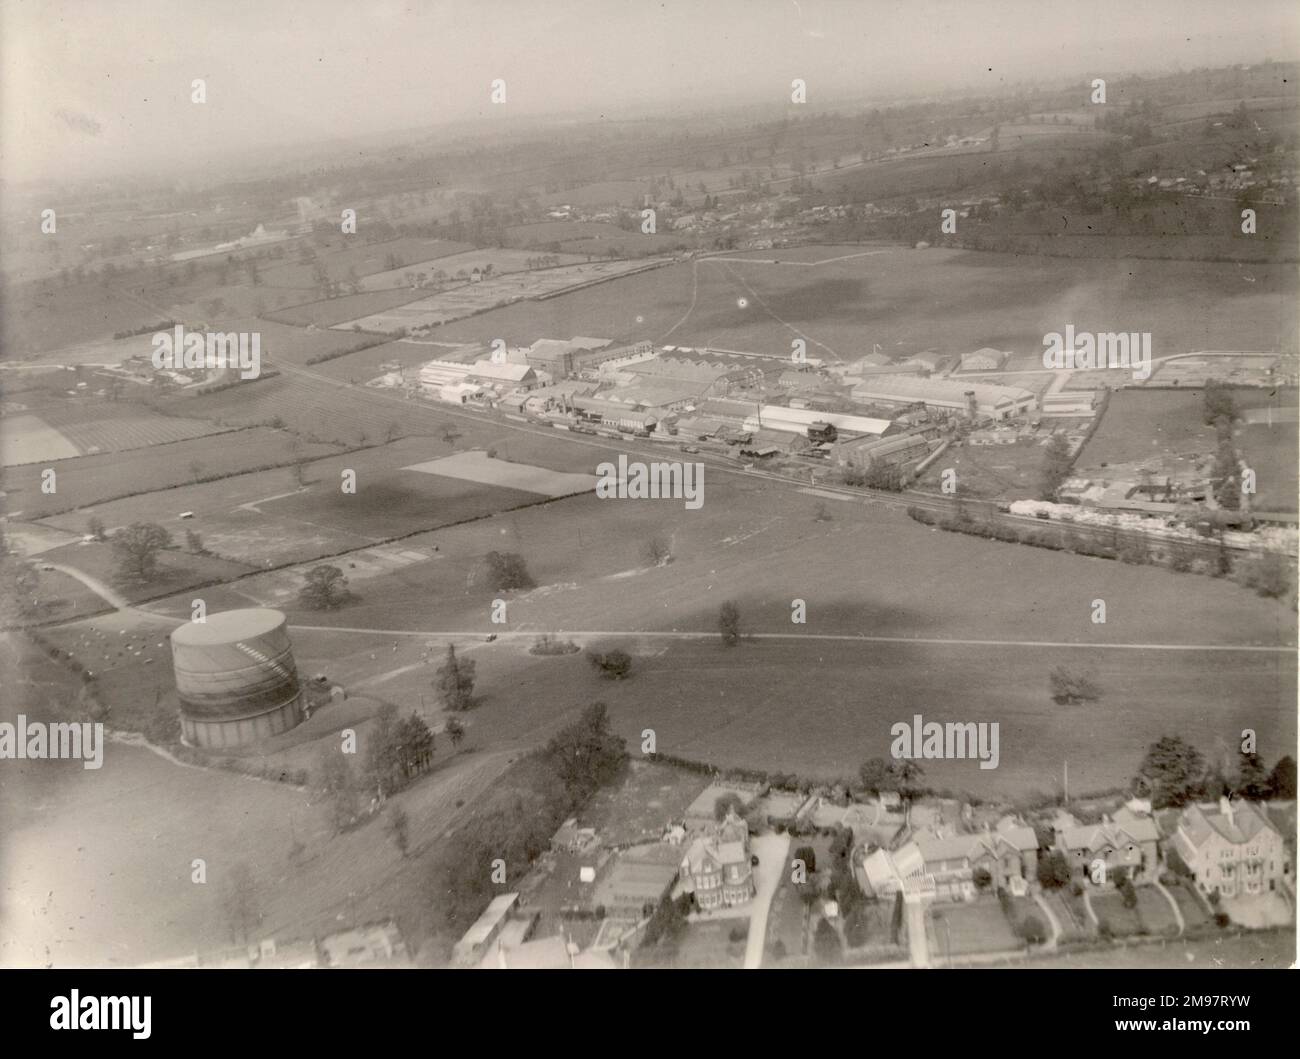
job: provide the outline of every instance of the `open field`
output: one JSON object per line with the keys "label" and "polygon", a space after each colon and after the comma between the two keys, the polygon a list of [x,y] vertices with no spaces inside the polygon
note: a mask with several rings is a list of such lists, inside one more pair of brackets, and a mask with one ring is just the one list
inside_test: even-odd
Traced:
{"label": "open field", "polygon": [[[607,222],[555,220],[513,227],[507,230],[507,238],[517,246],[562,252],[589,258],[608,255],[614,249],[621,256],[635,257],[668,252],[680,245],[695,246],[698,236],[690,232],[661,231],[653,235],[643,234],[640,230],[628,231]],[[622,204],[628,204],[638,196],[634,191]]]}
{"label": "open field", "polygon": [[[172,443],[132,452],[128,460],[110,453],[58,460],[50,464],[57,473],[58,491],[52,495],[40,492],[40,467],[33,465],[6,469],[0,481],[9,497],[10,515],[37,519],[54,512],[88,507],[116,497],[147,491],[153,493],[193,481],[197,477],[229,474],[273,464],[287,464],[299,458],[315,459],[337,451],[336,446],[299,441],[290,434],[261,426],[241,430],[229,429],[217,436]],[[145,503],[155,506],[162,502],[171,514],[171,503],[159,496]],[[75,528],[84,533],[84,521]]]}
{"label": "open field", "polygon": [[1242,427],[1238,436],[1238,443],[1246,463],[1256,473],[1257,493],[1252,499],[1252,507],[1262,511],[1296,511],[1298,504],[1297,483],[1298,479],[1295,410],[1291,408],[1292,416],[1288,419],[1281,419],[1273,425],[1253,424]]}
{"label": "open field", "polygon": [[299,327],[331,328],[336,324],[392,309],[424,297],[423,292],[408,287],[401,289],[374,290],[355,294],[347,294],[327,300],[315,300],[279,308],[269,315],[278,322]]}
{"label": "open field", "polygon": [[399,308],[339,324],[338,328],[359,327],[364,330],[388,333],[446,323],[515,301],[536,298],[556,293],[577,285],[619,276],[645,267],[645,261],[594,262],[492,277],[443,292]]}
{"label": "open field", "polygon": [[[1200,389],[1163,390],[1135,388],[1114,392],[1101,422],[1074,464],[1078,471],[1098,470],[1109,464],[1128,463],[1155,457],[1184,457],[1190,469],[1196,457],[1214,454],[1218,444],[1215,429],[1204,423],[1204,396]],[[1296,510],[1296,411],[1293,391],[1252,389],[1233,390],[1239,409],[1275,408],[1275,425],[1256,424],[1239,426],[1236,443],[1257,475],[1259,498],[1256,505],[1265,510]]]}
{"label": "open field", "polygon": [[[920,251],[896,248],[808,268],[746,264],[726,259],[685,262],[537,304],[510,306],[441,327],[437,336],[451,341],[530,340],[543,335],[599,334],[621,341],[651,340],[789,356],[791,339],[805,337],[810,356],[848,360],[863,355],[878,343],[886,353],[910,353],[929,348],[958,353],[988,345],[1017,352],[1042,351],[1042,336],[1073,322],[1078,330],[1150,330],[1155,355],[1207,348],[1285,349],[1297,345],[1297,310],[1287,295],[1292,273],[1283,266],[1254,266],[1255,284],[1228,284],[1237,266],[1134,259],[1118,274],[1111,262],[933,249]],[[762,257],[779,258],[784,252],[768,251]]]}
{"label": "open field", "polygon": [[417,237],[405,237],[378,243],[348,243],[356,238],[335,233],[324,247],[305,243],[317,253],[311,261],[300,261],[300,248],[290,248],[283,263],[263,267],[261,271],[262,284],[268,287],[308,290],[316,289],[312,273],[317,259],[332,279],[341,282],[347,280],[350,270],[363,277],[384,272],[392,267],[389,263],[390,257],[395,257],[402,267],[414,267],[413,263],[443,258],[470,249],[467,245],[445,240]]}
{"label": "open field", "polygon": [[[424,274],[431,280],[438,273],[445,273],[444,282],[467,281],[474,269],[491,269],[492,274],[501,275],[528,270],[532,267],[529,260],[539,255],[531,251],[511,249],[483,248],[449,254],[410,264],[399,268],[367,275],[362,281],[364,291],[376,291],[402,287],[411,289],[411,278]],[[587,258],[578,255],[561,254],[555,264],[560,266],[583,263]]]}
{"label": "open field", "polygon": [[[1288,654],[1163,650],[1158,645],[1293,643],[1294,619],[1282,604],[1261,600],[1228,583],[932,532],[896,512],[844,504],[830,523],[816,523],[807,500],[720,481],[699,513],[652,502],[609,504],[588,495],[512,512],[486,540],[482,524],[452,526],[402,542],[403,549],[438,555],[362,581],[359,603],[329,614],[296,611],[288,573],[251,577],[238,585],[241,596],[288,607],[302,653],[327,660],[344,683],[384,676],[385,695],[413,705],[428,682],[422,668],[389,673],[424,637],[401,637],[397,657],[370,657],[394,638],[360,629],[524,633],[474,650],[484,704],[467,719],[487,745],[532,746],[588,700],[606,699],[618,733],[638,741],[645,726],[657,730],[659,750],[714,762],[835,777],[852,774],[865,757],[888,755],[890,726],[918,712],[938,720],[995,720],[1001,724],[1001,760],[997,770],[981,770],[971,761],[926,762],[927,783],[993,794],[1055,789],[1061,759],[1068,758],[1076,791],[1125,783],[1149,742],[1174,731],[1207,749],[1251,726],[1269,746],[1295,740],[1295,671]],[[601,682],[581,656],[540,658],[526,654],[534,631],[627,632],[624,645],[636,658],[632,680]],[[469,588],[468,576],[489,546],[522,552],[541,588],[510,597],[507,627],[488,621],[491,595]],[[1103,689],[1103,700],[1089,707],[1058,707],[1049,698],[1046,675],[1059,664],[1090,668]],[[719,601],[737,599],[746,631],[793,637],[756,640],[727,652],[711,634]],[[638,571],[640,543],[655,532],[670,540],[676,560],[666,567]],[[864,634],[908,640],[976,639],[986,644],[863,642],[850,638]],[[1094,598],[1108,601],[1108,624],[1094,626],[1087,618]],[[808,626],[790,626],[790,600],[808,602]],[[701,631],[703,639],[658,638],[673,631]],[[181,620],[187,601],[177,599],[164,608]],[[733,678],[739,666],[752,678],[739,691]],[[797,639],[803,632],[849,639]],[[301,627],[352,629],[334,634]]]}
{"label": "open field", "polygon": [[[411,438],[385,446],[334,455],[323,445],[284,449],[284,462],[292,461],[294,451],[316,450],[300,485],[292,465],[191,484],[194,476],[181,463],[173,468],[180,481],[171,489],[159,482],[159,490],[102,502],[78,503],[77,510],[49,517],[43,524],[73,533],[83,533],[92,513],[110,530],[139,521],[160,522],[180,540],[185,530],[195,530],[213,553],[255,565],[301,561],[371,545],[381,541],[534,504],[592,487],[591,475],[574,475],[465,452],[450,456],[447,443],[429,438]],[[340,487],[344,470],[356,472],[357,492],[345,494]],[[27,487],[22,496],[40,495],[38,483]],[[241,450],[247,459],[250,453],[251,438]],[[68,506],[68,492],[61,490],[62,507]],[[193,518],[180,520],[180,512],[193,512]],[[275,432],[262,431],[276,441]]]}
{"label": "open field", "polygon": [[165,415],[137,403],[70,400],[63,402],[46,403],[34,414],[0,417],[0,453],[5,467],[42,462],[57,462],[81,456],[147,448],[212,435],[224,429],[208,421]]}

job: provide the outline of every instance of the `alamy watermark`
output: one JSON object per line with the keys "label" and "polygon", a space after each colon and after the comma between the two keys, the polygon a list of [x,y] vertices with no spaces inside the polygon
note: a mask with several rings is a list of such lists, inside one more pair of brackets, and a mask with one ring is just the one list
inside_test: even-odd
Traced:
{"label": "alamy watermark", "polygon": [[82,760],[84,769],[99,769],[103,764],[104,727],[102,723],[78,722],[65,722],[47,723],[35,721],[29,722],[24,714],[18,714],[17,724],[6,722],[0,723],[0,759],[29,759]]}
{"label": "alamy watermark", "polygon": [[130,1030],[134,1039],[148,1039],[151,1034],[151,996],[82,996],[78,989],[72,989],[69,996],[59,995],[52,998],[49,1024],[52,1030]]}
{"label": "alamy watermark", "polygon": [[1136,380],[1143,381],[1151,376],[1151,334],[1147,332],[1076,332],[1073,324],[1066,326],[1065,333],[1053,332],[1044,335],[1043,364],[1045,368],[1057,370],[1090,370],[1102,368],[1116,369],[1120,368],[1131,369]]}
{"label": "alamy watermark", "polygon": [[602,499],[682,499],[686,509],[695,510],[702,507],[704,464],[700,463],[630,461],[626,455],[619,455],[617,465],[605,461],[597,466],[596,496]]}
{"label": "alamy watermark", "polygon": [[206,369],[221,370],[239,370],[242,379],[251,379],[259,376],[261,367],[260,332],[186,332],[182,324],[177,324],[172,332],[158,332],[152,336],[153,351],[152,361],[156,369],[173,371]]}
{"label": "alamy watermark", "polygon": [[910,725],[906,722],[898,722],[891,726],[891,754],[896,759],[932,759],[953,760],[978,759],[980,770],[996,769],[999,762],[999,722],[924,722],[922,715],[916,714]]}

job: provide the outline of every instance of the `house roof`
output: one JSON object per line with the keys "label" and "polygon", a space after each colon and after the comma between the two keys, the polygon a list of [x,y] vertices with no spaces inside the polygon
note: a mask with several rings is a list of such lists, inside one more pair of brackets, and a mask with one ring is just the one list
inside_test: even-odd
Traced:
{"label": "house roof", "polygon": [[1131,843],[1158,841],[1159,833],[1154,821],[1149,818],[1135,817],[1129,820],[1104,822],[1097,824],[1063,828],[1060,833],[1067,848],[1093,851],[1107,847],[1117,847]]}
{"label": "house roof", "polygon": [[1199,847],[1215,834],[1234,844],[1241,844],[1254,838],[1263,830],[1277,830],[1261,808],[1248,801],[1234,800],[1226,808],[1223,804],[1195,805],[1185,808],[1179,821],[1179,828],[1192,845]]}

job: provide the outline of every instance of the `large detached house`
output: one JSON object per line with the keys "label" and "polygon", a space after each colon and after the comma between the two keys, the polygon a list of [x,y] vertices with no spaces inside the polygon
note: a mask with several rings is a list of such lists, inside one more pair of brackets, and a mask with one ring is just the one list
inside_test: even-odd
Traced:
{"label": "large detached house", "polygon": [[755,893],[750,859],[748,825],[731,811],[715,832],[694,838],[681,863],[681,873],[687,892],[693,892],[697,907],[705,911],[741,904],[751,899]]}
{"label": "large detached house", "polygon": [[1206,893],[1218,892],[1227,897],[1273,891],[1290,871],[1290,862],[1280,833],[1268,818],[1266,808],[1249,802],[1221,798],[1217,804],[1188,806],[1180,815],[1170,843],[1191,871],[1198,885]]}
{"label": "large detached house", "polygon": [[1066,854],[1074,873],[1086,879],[1094,879],[1093,865],[1099,860],[1105,862],[1106,880],[1110,880],[1115,869],[1123,867],[1129,870],[1130,877],[1135,884],[1155,878],[1158,871],[1158,827],[1150,817],[1133,811],[1126,807],[1096,824],[1080,824],[1067,814],[1061,814],[1056,825],[1056,846]]}

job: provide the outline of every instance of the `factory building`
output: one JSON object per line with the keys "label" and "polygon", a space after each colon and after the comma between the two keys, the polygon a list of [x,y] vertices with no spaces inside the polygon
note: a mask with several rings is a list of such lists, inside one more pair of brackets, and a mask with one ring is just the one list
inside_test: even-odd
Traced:
{"label": "factory building", "polygon": [[215,749],[249,745],[295,727],[303,719],[302,696],[284,614],[271,608],[249,608],[209,614],[204,622],[189,621],[172,632],[170,637],[174,672],[179,699],[183,741],[189,745]]}
{"label": "factory building", "polygon": [[899,375],[880,375],[866,378],[851,391],[852,400],[870,405],[903,406],[922,404],[929,408],[974,417],[989,417],[999,421],[1033,411],[1036,399],[1033,393],[1023,388],[952,379],[927,378]]}

